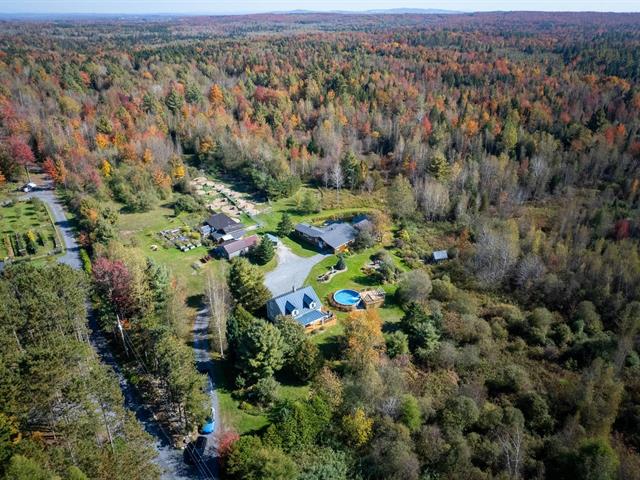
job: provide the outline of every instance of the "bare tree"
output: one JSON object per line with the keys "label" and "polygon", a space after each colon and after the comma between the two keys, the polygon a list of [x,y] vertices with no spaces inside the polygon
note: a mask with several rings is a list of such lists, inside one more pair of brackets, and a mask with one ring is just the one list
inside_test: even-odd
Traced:
{"label": "bare tree", "polygon": [[210,329],[214,346],[219,352],[222,358],[224,358],[224,352],[226,348],[226,330],[227,320],[230,309],[230,295],[225,279],[218,275],[215,275],[210,272],[207,277],[205,289],[205,294],[210,316]]}
{"label": "bare tree", "polygon": [[450,207],[450,200],[448,188],[443,184],[429,177],[426,177],[417,182],[415,188],[418,202],[425,216],[428,220],[432,220],[444,218],[449,213]]}
{"label": "bare tree", "polygon": [[493,229],[483,224],[477,236],[476,249],[475,255],[470,258],[470,265],[471,269],[478,279],[484,284],[488,286],[500,284],[506,276],[510,273],[518,258],[519,252],[519,240],[517,230],[506,228],[501,231]]}
{"label": "bare tree", "polygon": [[332,183],[336,190],[336,194],[337,202],[339,202],[339,192],[344,183],[344,177],[342,167],[340,162],[336,161],[332,166],[330,172],[331,179]]}
{"label": "bare tree", "polygon": [[517,479],[520,478],[520,471],[522,466],[522,462],[524,454],[524,437],[522,429],[518,424],[511,429],[502,431],[498,436],[498,442],[501,447],[505,460],[505,464],[509,477],[513,479]]}

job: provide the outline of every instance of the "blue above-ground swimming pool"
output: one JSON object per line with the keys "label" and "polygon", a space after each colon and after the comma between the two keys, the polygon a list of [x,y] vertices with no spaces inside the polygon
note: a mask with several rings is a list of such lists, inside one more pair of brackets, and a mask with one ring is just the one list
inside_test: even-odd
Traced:
{"label": "blue above-ground swimming pool", "polygon": [[333,299],[337,304],[349,307],[357,305],[361,299],[360,295],[357,291],[348,289],[337,290],[333,295]]}

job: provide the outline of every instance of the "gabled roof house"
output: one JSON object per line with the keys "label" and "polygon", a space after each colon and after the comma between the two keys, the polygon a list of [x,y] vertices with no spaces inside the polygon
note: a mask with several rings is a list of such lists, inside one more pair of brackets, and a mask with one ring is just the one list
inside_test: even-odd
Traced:
{"label": "gabled roof house", "polygon": [[212,238],[217,241],[227,241],[241,238],[244,234],[245,225],[232,219],[224,213],[216,213],[207,219],[201,231],[204,235],[204,230],[208,230],[204,227],[209,227],[208,231]]}
{"label": "gabled roof house", "polygon": [[353,242],[357,235],[357,229],[347,223],[335,223],[320,227],[313,226],[305,223],[301,223],[295,226],[295,232],[306,241],[312,244],[321,250],[330,250],[337,253],[345,250],[349,244]]}
{"label": "gabled roof house", "polygon": [[267,315],[269,319],[273,321],[279,316],[290,316],[305,327],[311,327],[315,325],[324,323],[324,321],[332,317],[331,312],[322,311],[322,305],[318,296],[312,287],[308,286],[278,296],[271,299],[267,302]]}
{"label": "gabled roof house", "polygon": [[237,240],[233,239],[225,241],[218,246],[216,250],[221,256],[227,259],[230,259],[240,255],[243,255],[249,252],[250,248],[258,244],[259,240],[256,234],[248,237]]}

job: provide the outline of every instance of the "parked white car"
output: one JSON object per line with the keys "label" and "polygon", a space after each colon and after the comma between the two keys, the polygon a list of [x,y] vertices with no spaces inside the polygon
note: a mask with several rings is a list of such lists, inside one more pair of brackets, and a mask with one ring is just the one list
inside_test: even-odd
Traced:
{"label": "parked white car", "polygon": [[26,184],[24,184],[26,185],[22,188],[23,192],[28,193],[32,191],[36,188],[37,188],[37,184],[33,183],[34,182],[30,182]]}

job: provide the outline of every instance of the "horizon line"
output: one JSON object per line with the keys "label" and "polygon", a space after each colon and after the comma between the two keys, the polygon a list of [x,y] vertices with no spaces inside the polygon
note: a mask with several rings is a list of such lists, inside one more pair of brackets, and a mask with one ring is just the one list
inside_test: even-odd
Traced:
{"label": "horizon line", "polygon": [[358,14],[367,15],[450,15],[485,13],[589,13],[612,14],[638,14],[640,10],[635,11],[595,10],[532,10],[528,9],[518,10],[450,10],[438,8],[411,8],[395,7],[397,8],[362,10],[309,10],[305,9],[295,10],[246,10],[217,12],[213,11],[183,12],[160,11],[136,12],[85,12],[81,11],[65,12],[46,11],[41,12],[7,11],[0,11],[0,17],[6,16],[117,16],[143,17],[148,16],[180,16],[187,17],[210,16],[243,16],[267,14],[287,14],[294,15],[317,14],[321,13],[325,14],[348,15]]}

